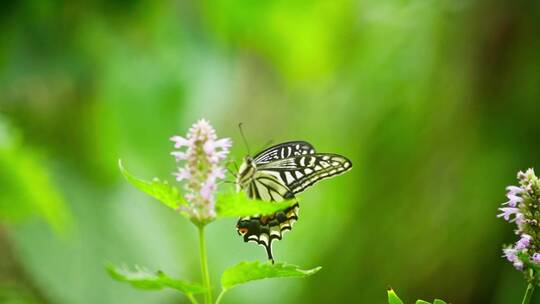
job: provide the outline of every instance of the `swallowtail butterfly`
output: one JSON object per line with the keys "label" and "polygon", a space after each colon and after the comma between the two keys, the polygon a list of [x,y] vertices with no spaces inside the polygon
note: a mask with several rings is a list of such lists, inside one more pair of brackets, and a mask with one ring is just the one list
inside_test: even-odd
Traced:
{"label": "swallowtail butterfly", "polygon": [[[303,191],[319,181],[345,172],[352,168],[352,163],[344,156],[328,153],[316,153],[312,145],[304,141],[292,141],[279,144],[264,150],[253,157],[248,155],[240,167],[236,179],[237,191],[245,191],[250,198],[277,202],[285,200],[294,199],[296,194]],[[291,230],[294,223],[298,218],[299,205],[297,203],[288,208],[268,216],[254,216],[240,218],[237,224],[237,233],[243,237],[245,242],[253,241],[263,246],[266,250],[269,260],[273,261],[272,244],[273,240],[281,240],[285,231]]]}

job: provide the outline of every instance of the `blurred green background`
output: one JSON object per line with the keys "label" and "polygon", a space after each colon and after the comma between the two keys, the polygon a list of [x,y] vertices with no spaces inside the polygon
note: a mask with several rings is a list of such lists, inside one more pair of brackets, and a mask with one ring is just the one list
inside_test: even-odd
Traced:
{"label": "blurred green background", "polygon": [[[274,247],[278,259],[307,267],[322,265],[324,269],[311,279],[262,281],[230,291],[223,303],[384,303],[386,285],[392,285],[405,300],[442,298],[453,303],[516,303],[526,287],[520,274],[501,258],[501,244],[514,241],[512,226],[496,218],[498,205],[505,200],[504,186],[514,183],[517,170],[540,166],[540,4],[535,1],[404,1],[265,1],[31,1],[3,2],[0,19],[0,303],[185,303],[185,297],[171,291],[146,293],[111,280],[103,269],[106,262],[142,265],[191,280],[200,279],[195,229],[183,218],[128,185],[119,174],[116,160],[121,157],[129,169],[138,176],[170,178],[175,168],[169,136],[184,133],[197,118],[209,118],[221,136],[234,139],[233,155],[239,160],[245,153],[236,124],[243,122],[252,151],[266,143],[297,139],[309,140],[319,151],[341,153],[351,158],[355,168],[347,174],[322,183],[302,194],[301,216],[293,231]],[[214,283],[223,269],[241,260],[266,259],[263,249],[252,244],[244,244],[234,231],[235,219],[213,223],[208,230],[209,261]]]}

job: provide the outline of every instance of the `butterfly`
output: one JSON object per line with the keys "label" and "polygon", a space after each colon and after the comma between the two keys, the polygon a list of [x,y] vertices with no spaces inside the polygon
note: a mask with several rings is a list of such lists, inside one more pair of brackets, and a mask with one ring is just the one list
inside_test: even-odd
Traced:
{"label": "butterfly", "polygon": [[[245,191],[249,198],[277,202],[295,199],[295,195],[303,191],[307,188],[324,179],[346,172],[352,168],[352,162],[345,157],[337,154],[327,153],[316,153],[314,148],[310,143],[303,141],[290,141],[273,146],[262,151],[253,157],[246,156],[238,171],[236,179],[237,191]],[[240,218],[237,223],[237,231],[239,235],[243,236],[244,242],[255,242],[265,248],[269,259],[273,262],[272,241],[281,240],[285,231],[291,230],[293,225],[298,219],[299,205],[297,201],[294,205],[268,216],[253,216]]]}

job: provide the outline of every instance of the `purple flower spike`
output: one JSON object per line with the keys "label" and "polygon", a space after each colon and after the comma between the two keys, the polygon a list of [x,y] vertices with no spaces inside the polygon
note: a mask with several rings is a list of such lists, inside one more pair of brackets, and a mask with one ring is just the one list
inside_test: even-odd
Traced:
{"label": "purple flower spike", "polygon": [[540,264],[540,253],[536,251],[540,250],[540,241],[536,238],[540,233],[540,181],[535,174],[533,169],[529,169],[524,172],[520,171],[517,175],[519,186],[509,186],[506,188],[508,201],[502,204],[502,207],[498,209],[501,213],[496,216],[501,217],[510,222],[515,222],[517,227],[515,233],[520,236],[519,240],[512,246],[503,249],[504,256],[518,271],[525,271],[530,267],[530,263],[525,263],[527,259],[536,264]]}
{"label": "purple flower spike", "polygon": [[531,235],[523,234],[522,235],[520,239],[516,244],[515,250],[521,250],[526,249],[529,245],[529,244],[532,239]]}
{"label": "purple flower spike", "polygon": [[510,247],[508,248],[503,249],[504,256],[508,261],[513,263],[514,262],[518,260],[517,256],[517,252],[515,248]]}
{"label": "purple flower spike", "polygon": [[524,266],[523,262],[519,260],[518,260],[514,262],[513,265],[517,270],[521,271],[523,270],[523,266]]}
{"label": "purple flower spike", "polygon": [[514,220],[510,219],[510,215],[517,214],[515,215],[519,214],[519,209],[517,208],[507,207],[499,208],[499,210],[503,212],[496,216],[498,217],[502,217],[507,221],[511,222]]}
{"label": "purple flower spike", "polygon": [[533,263],[538,264],[540,264],[540,253],[535,253],[533,254],[531,260],[532,258]]}
{"label": "purple flower spike", "polygon": [[516,207],[518,203],[522,202],[523,200],[522,198],[515,195],[512,195],[508,194],[507,197],[510,200],[502,205],[506,204],[511,207]]}
{"label": "purple flower spike", "polygon": [[225,177],[225,170],[222,165],[223,160],[228,156],[229,149],[232,145],[232,141],[227,138],[218,139],[215,131],[208,121],[201,119],[190,128],[186,137],[178,136],[171,137],[175,149],[184,149],[181,151],[174,151],[171,153],[177,161],[183,162],[185,166],[178,168],[177,172],[173,173],[177,180],[185,183],[185,188],[187,192],[184,197],[189,204],[181,209],[188,213],[192,219],[202,223],[206,223],[211,221],[216,217],[215,206],[215,193],[217,189],[217,181]]}

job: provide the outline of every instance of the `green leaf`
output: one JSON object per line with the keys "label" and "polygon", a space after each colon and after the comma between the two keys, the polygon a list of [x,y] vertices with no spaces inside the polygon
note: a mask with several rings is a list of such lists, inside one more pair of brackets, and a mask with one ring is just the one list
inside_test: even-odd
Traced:
{"label": "green leaf", "polygon": [[167,181],[161,181],[156,178],[151,182],[140,179],[134,176],[130,173],[124,168],[121,160],[119,160],[119,167],[122,174],[130,183],[138,189],[144,192],[153,197],[165,205],[175,210],[179,209],[179,206],[187,204],[183,197],[179,193],[178,189],[170,185],[169,185]]}
{"label": "green leaf", "polygon": [[388,300],[389,304],[404,304],[402,300],[400,299],[392,288],[388,288],[387,292],[388,296]]}
{"label": "green leaf", "polygon": [[121,282],[126,282],[138,289],[153,290],[158,290],[166,288],[171,288],[187,294],[192,294],[203,293],[205,290],[203,286],[199,284],[171,278],[159,270],[155,274],[135,266],[134,272],[127,269],[119,269],[109,264],[106,269],[110,276],[114,279]]}
{"label": "green leaf", "polygon": [[223,290],[227,290],[241,284],[247,283],[251,281],[273,278],[304,278],[312,275],[319,271],[322,268],[320,266],[309,270],[302,270],[297,266],[288,264],[280,263],[273,264],[269,263],[262,263],[258,261],[253,261],[247,262],[241,262],[225,270],[221,278],[221,282]]}
{"label": "green leaf", "polygon": [[4,121],[2,115],[0,118],[0,221],[15,222],[38,215],[44,219],[58,233],[69,232],[73,222],[72,215],[61,193],[54,180],[50,169],[47,165],[46,158],[34,149],[24,144],[19,132]]}
{"label": "green leaf", "polygon": [[[388,300],[389,304],[404,304],[404,302],[400,299],[392,288],[388,288],[387,292],[388,294]],[[435,299],[433,303],[434,304],[445,304],[447,303],[439,299]],[[422,300],[418,300],[414,303],[417,304],[430,304],[432,303]]]}
{"label": "green leaf", "polygon": [[289,207],[298,202],[297,200],[289,200],[281,202],[267,202],[259,200],[255,200],[248,198],[244,192],[238,193],[226,193],[217,195],[216,209],[218,217],[239,217],[255,215],[269,215]]}

